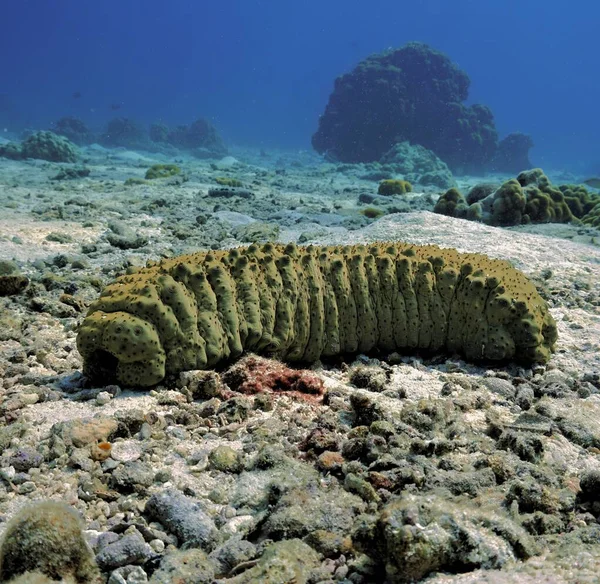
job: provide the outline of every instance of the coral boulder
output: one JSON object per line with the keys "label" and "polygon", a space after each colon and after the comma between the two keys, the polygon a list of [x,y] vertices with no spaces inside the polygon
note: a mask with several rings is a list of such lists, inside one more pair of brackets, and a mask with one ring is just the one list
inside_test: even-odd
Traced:
{"label": "coral boulder", "polygon": [[430,149],[454,171],[482,171],[494,155],[497,145],[497,135],[491,111],[484,105],[465,106],[463,102],[467,99],[470,80],[467,75],[445,55],[421,43],[409,43],[403,47],[373,55],[360,62],[352,71],[338,78],[324,113],[320,118],[317,132],[313,135],[312,144],[317,151],[343,162],[368,162],[378,160],[398,142],[406,140]]}

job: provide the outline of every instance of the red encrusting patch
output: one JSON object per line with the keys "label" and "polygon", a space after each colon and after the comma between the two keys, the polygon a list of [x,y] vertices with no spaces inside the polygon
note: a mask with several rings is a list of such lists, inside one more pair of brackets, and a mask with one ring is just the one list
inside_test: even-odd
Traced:
{"label": "red encrusting patch", "polygon": [[301,369],[293,369],[278,361],[260,357],[255,355],[248,355],[240,360],[227,370],[222,376],[223,381],[228,385],[231,390],[241,393],[251,395],[259,393],[285,393],[297,398],[305,400],[315,396],[322,396],[324,389],[324,382],[312,371]]}

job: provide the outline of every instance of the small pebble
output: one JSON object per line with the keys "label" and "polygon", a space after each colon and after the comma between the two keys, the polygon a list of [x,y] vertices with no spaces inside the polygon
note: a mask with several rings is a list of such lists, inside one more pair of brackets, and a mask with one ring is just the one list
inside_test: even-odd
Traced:
{"label": "small pebble", "polygon": [[96,400],[95,401],[97,406],[103,406],[107,404],[111,401],[112,397],[112,395],[106,391],[102,391],[96,396]]}
{"label": "small pebble", "polygon": [[154,539],[149,542],[150,547],[157,553],[161,553],[163,552],[165,548],[165,544],[162,540],[158,539]]}

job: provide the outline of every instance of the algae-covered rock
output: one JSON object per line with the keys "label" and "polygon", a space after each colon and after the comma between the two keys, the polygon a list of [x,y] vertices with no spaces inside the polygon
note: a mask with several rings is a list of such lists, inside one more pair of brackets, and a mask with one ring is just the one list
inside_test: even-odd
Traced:
{"label": "algae-covered rock", "polygon": [[190,150],[192,154],[200,158],[204,158],[221,157],[227,155],[227,150],[215,127],[205,119],[199,118],[189,125],[179,125],[174,128],[170,128],[163,124],[153,124],[150,129],[150,137],[152,141],[159,143],[166,143],[179,148]]}
{"label": "algae-covered rock", "polygon": [[245,243],[260,243],[277,239],[280,234],[280,226],[276,223],[270,223],[257,221],[245,225],[241,225],[236,228],[234,233],[236,238],[237,239]]}
{"label": "algae-covered rock", "polygon": [[55,162],[75,162],[77,158],[76,148],[69,140],[50,131],[42,131],[34,134],[25,140],[21,146],[23,158],[29,158],[40,159]]}
{"label": "algae-covered rock", "polygon": [[238,473],[243,469],[242,459],[239,453],[232,448],[226,445],[220,445],[210,452],[209,457],[209,461],[212,468],[219,471],[233,473]]}
{"label": "algae-covered rock", "polygon": [[230,187],[242,187],[243,183],[239,180],[234,178],[226,177],[216,177],[215,182],[221,186]]}
{"label": "algae-covered rock", "polygon": [[365,207],[367,208],[361,209],[360,213],[369,219],[377,219],[386,214],[384,210],[374,207]]}
{"label": "algae-covered rock", "polygon": [[6,158],[13,160],[19,160],[23,158],[21,147],[20,143],[10,142],[4,145],[0,145],[0,156]]}
{"label": "algae-covered rock", "polygon": [[129,177],[124,181],[124,185],[127,186],[132,186],[147,185],[148,181],[139,177]]}
{"label": "algae-covered rock", "polygon": [[463,218],[466,216],[467,203],[464,197],[457,188],[451,188],[438,199],[434,208],[434,212],[452,217]]}
{"label": "algae-covered rock", "polygon": [[440,197],[434,209],[435,212],[459,218],[464,218],[498,226],[509,226],[533,223],[565,223],[575,221],[579,218],[585,223],[593,225],[593,209],[600,199],[590,195],[582,185],[565,185],[554,187],[540,168],[521,172],[516,178],[505,182],[497,188],[484,184],[474,187],[466,198],[456,189],[451,189]]}
{"label": "algae-covered rock", "polygon": [[253,584],[259,582],[263,584],[279,584],[284,583],[305,584],[310,581],[313,574],[320,566],[320,555],[308,545],[299,539],[291,539],[272,543],[268,546],[256,565],[231,578],[219,580],[221,584]]}
{"label": "algae-covered rock", "polygon": [[408,181],[397,179],[388,179],[381,182],[378,188],[378,194],[383,195],[387,195],[404,194],[412,192],[412,185]]}
{"label": "algae-covered rock", "polygon": [[366,507],[363,501],[356,495],[341,489],[332,488],[328,489],[318,488],[315,484],[291,489],[279,498],[262,529],[262,534],[271,539],[277,540],[287,537],[304,537],[315,530],[322,529],[334,533],[345,535],[349,533],[356,518]]}
{"label": "algae-covered rock", "polygon": [[5,146],[0,146],[0,156],[17,160],[31,158],[44,160],[52,162],[75,162],[77,159],[77,154],[76,147],[66,138],[49,131],[40,131],[30,136],[19,145],[11,143]]}
{"label": "algae-covered rock", "polygon": [[87,177],[91,172],[89,168],[81,167],[67,167],[62,169],[54,176],[50,179],[59,181],[66,180],[74,180]]}
{"label": "algae-covered rock", "polygon": [[155,164],[148,169],[145,175],[145,180],[151,180],[163,178],[168,178],[177,175],[181,173],[180,167],[174,164]]}
{"label": "algae-covered rock", "polygon": [[82,530],[82,523],[75,510],[66,504],[52,501],[45,501],[24,508],[9,522],[0,547],[0,581],[5,582],[14,577],[30,571],[40,572],[55,580],[72,577],[75,581],[88,583],[99,582],[99,572],[92,553],[85,540]]}
{"label": "algae-covered rock", "polygon": [[454,250],[400,243],[302,248],[268,243],[226,251],[203,252],[169,259],[118,279],[105,288],[99,299],[92,304],[76,340],[84,361],[84,372],[94,378],[115,377],[121,383],[132,386],[149,386],[160,382],[167,373],[209,368],[249,351],[271,355],[290,362],[313,362],[322,357],[373,351],[416,351],[459,353],[472,360],[547,362],[556,342],[556,327],[547,306],[530,281],[507,262],[478,254],[462,254]]}
{"label": "algae-covered rock", "polygon": [[490,223],[494,225],[506,226],[511,225],[519,225],[522,221],[525,209],[526,201],[525,196],[518,181],[511,179],[503,184],[493,195],[493,201],[491,213],[492,215]]}
{"label": "algae-covered rock", "polygon": [[393,501],[384,506],[377,518],[366,516],[358,520],[353,539],[356,546],[379,562],[384,568],[387,582],[394,584],[416,582],[433,572],[441,571],[453,573],[471,570],[479,567],[498,568],[516,559],[526,559],[537,551],[533,541],[523,528],[503,513],[479,507],[466,499],[453,499],[446,495],[409,495]]}
{"label": "algae-covered rock", "polygon": [[120,249],[136,249],[142,247],[148,243],[148,238],[134,231],[129,225],[124,222],[115,220],[108,223],[109,230],[106,235],[107,241],[112,245]]}
{"label": "algae-covered rock", "polygon": [[213,565],[204,551],[196,548],[191,548],[184,550],[175,550],[168,553],[162,558],[159,569],[154,572],[150,580],[150,584],[172,584],[175,582],[179,584],[210,584],[214,582],[215,570]]}

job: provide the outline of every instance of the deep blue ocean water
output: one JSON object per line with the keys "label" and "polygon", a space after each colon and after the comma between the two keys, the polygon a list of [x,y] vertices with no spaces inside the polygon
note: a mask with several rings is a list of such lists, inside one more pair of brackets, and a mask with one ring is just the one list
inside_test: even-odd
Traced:
{"label": "deep blue ocean water", "polygon": [[2,3],[0,122],[10,130],[47,128],[51,122],[64,115],[77,116],[96,129],[118,114],[143,122],[188,123],[200,116],[211,120],[229,144],[307,149],[336,77],[370,54],[414,40],[428,43],[454,60],[471,78],[470,102],[486,103],[494,113],[500,137],[515,130],[531,134],[536,145],[531,154],[532,162],[545,168],[563,168],[581,172],[600,172],[600,51],[598,38],[600,3],[589,0],[424,0],[418,1],[360,0],[221,0],[213,1],[105,0],[98,2],[75,0],[21,0]]}

